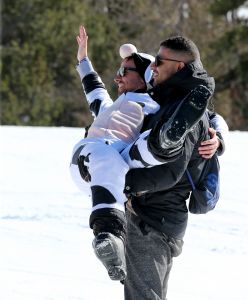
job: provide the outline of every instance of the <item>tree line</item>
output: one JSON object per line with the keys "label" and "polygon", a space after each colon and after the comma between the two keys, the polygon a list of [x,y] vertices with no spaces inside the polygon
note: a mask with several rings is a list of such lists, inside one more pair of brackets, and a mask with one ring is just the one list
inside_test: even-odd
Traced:
{"label": "tree line", "polygon": [[75,69],[77,48],[76,37],[80,23],[85,25],[89,38],[89,56],[114,100],[117,96],[113,79],[120,62],[118,50],[120,45],[127,42],[135,44],[139,51],[155,55],[159,47],[160,42],[169,36],[178,34],[187,36],[196,42],[200,50],[203,63],[210,74],[216,78],[216,92],[210,108],[220,113],[226,120],[231,129],[248,130],[248,16],[240,17],[238,8],[242,5],[248,7],[247,1],[241,0],[209,0],[205,1],[189,0],[68,0],[3,0],[1,8],[1,120],[1,124],[51,126],[86,126],[92,121],[79,79]]}

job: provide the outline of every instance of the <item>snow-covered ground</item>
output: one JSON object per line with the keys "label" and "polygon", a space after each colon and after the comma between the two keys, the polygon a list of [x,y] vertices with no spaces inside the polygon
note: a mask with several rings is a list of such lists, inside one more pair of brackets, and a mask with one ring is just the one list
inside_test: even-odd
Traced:
{"label": "snow-covered ground", "polygon": [[[84,131],[73,128],[56,128],[0,126],[0,133],[0,243],[0,300],[96,300],[101,299],[116,300],[123,299],[123,289],[122,285],[109,279],[103,266],[95,257],[91,248],[92,233],[88,226],[88,218],[90,210],[89,190],[87,185],[83,194],[79,192],[70,179],[68,168],[72,147],[81,137]],[[185,245],[182,255],[175,259],[169,284],[168,300],[247,300],[248,286],[247,281],[248,259],[248,185],[247,177],[248,163],[247,153],[248,145],[248,132],[230,132],[227,152],[221,158],[221,198],[215,210],[205,215],[198,216],[190,215],[189,224],[185,238]]]}

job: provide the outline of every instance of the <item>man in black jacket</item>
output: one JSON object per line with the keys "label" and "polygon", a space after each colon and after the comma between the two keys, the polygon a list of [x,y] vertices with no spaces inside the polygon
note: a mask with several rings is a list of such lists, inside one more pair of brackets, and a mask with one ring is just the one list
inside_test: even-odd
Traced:
{"label": "man in black jacket", "polygon": [[[197,86],[202,85],[207,87],[212,93],[214,88],[214,82],[202,68],[198,50],[192,42],[182,38],[174,38],[167,41],[161,47],[153,68],[155,74],[154,81],[156,87],[149,92],[152,98],[160,105],[161,109],[155,114],[146,115],[141,132],[154,128],[147,141],[140,137],[130,151],[132,161],[139,160],[139,152],[142,148],[142,144],[146,143],[154,159],[165,161],[178,157],[177,162],[157,167],[145,169],[133,169],[127,174],[125,191],[129,199],[128,203],[127,220],[128,233],[127,238],[127,252],[128,274],[125,284],[125,299],[153,299],[153,293],[158,297],[154,299],[164,299],[170,264],[163,260],[161,273],[161,277],[165,279],[164,283],[160,284],[161,280],[158,266],[153,262],[167,255],[170,262],[172,256],[178,255],[181,250],[183,236],[187,221],[187,210],[185,201],[191,189],[187,182],[183,186],[176,187],[181,179],[192,154],[197,157],[196,162],[204,164],[204,159],[198,160],[200,156],[196,150],[202,140],[207,138],[208,121],[204,118],[190,131],[185,140],[185,134],[180,132],[178,143],[174,143],[168,152],[169,146],[163,147],[168,137],[168,129],[172,126],[170,120],[175,120],[175,116],[171,117],[187,95]],[[87,36],[84,31],[79,47],[78,59],[84,70],[85,75],[81,76],[86,95],[90,95],[90,108],[97,115],[100,99],[92,97],[94,88],[101,89],[105,100],[107,93],[97,74],[93,69],[87,56]],[[115,80],[121,93],[135,90],[138,94],[136,81],[140,82],[136,72],[128,72],[123,74],[118,73]],[[106,231],[106,224],[110,223],[109,227],[117,237],[121,228],[115,221],[116,217],[113,212],[113,216],[107,216],[103,222],[101,217],[94,225],[93,229],[97,232]],[[211,155],[211,151],[207,155],[208,147],[216,149],[211,143],[218,143],[216,138],[210,140],[209,145],[200,150],[204,156]],[[122,69],[130,68],[133,59],[122,61]],[[146,239],[151,236],[149,244],[155,252],[149,250],[145,244]],[[161,239],[165,242],[165,247],[157,243]],[[148,228],[153,233],[147,235]],[[149,274],[146,279],[144,272]],[[196,175],[190,170],[193,177]],[[155,276],[150,278],[151,273]],[[91,89],[86,88],[90,85]]]}
{"label": "man in black jacket", "polygon": [[[127,274],[125,282],[125,300],[166,299],[167,284],[172,264],[173,257],[177,256],[182,252],[183,239],[187,225],[188,213],[186,202],[191,190],[191,186],[185,174],[186,168],[191,172],[194,181],[198,179],[205,162],[198,152],[198,148],[202,141],[208,138],[208,129],[209,125],[207,117],[203,115],[200,120],[187,134],[181,143],[182,147],[176,148],[176,151],[171,153],[180,156],[177,160],[155,167],[129,170],[126,176],[125,192],[128,196],[127,211],[126,215],[127,221],[126,252]],[[154,73],[154,88],[148,92],[161,106],[160,110],[145,122],[143,129],[153,128],[147,143],[150,150],[154,157],[161,160],[171,155],[163,147],[164,137],[163,132],[164,126],[171,117],[181,101],[191,90],[196,81],[201,82],[213,92],[214,88],[214,79],[208,76],[201,63],[198,49],[192,41],[182,37],[173,37],[162,42],[155,62],[152,66]],[[133,156],[134,159],[139,157],[139,141],[137,141]]]}

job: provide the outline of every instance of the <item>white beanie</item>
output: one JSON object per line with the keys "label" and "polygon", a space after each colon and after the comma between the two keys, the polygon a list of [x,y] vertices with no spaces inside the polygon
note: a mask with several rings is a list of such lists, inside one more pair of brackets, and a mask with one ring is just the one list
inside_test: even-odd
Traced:
{"label": "white beanie", "polygon": [[151,83],[153,72],[150,67],[151,63],[153,63],[155,59],[153,56],[145,53],[139,53],[134,45],[130,44],[124,44],[120,46],[119,52],[122,59],[124,59],[128,57],[132,57],[133,59],[138,72],[147,85],[150,88],[149,84]]}

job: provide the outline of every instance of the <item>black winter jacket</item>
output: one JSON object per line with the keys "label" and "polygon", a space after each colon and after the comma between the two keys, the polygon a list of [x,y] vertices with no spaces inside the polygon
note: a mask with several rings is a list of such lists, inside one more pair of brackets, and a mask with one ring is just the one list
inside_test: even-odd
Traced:
{"label": "black winter jacket", "polygon": [[[132,169],[127,173],[126,178],[125,192],[131,193],[131,200],[134,211],[143,221],[157,229],[174,238],[182,239],[186,230],[188,215],[188,211],[186,203],[191,190],[191,186],[184,171],[188,168],[194,181],[198,180],[206,160],[199,155],[198,150],[201,141],[206,140],[208,136],[209,121],[206,113],[201,119],[187,135],[184,145],[179,157],[176,161],[157,166],[151,168],[139,169]],[[154,87],[149,93],[152,97],[155,100],[160,104],[161,108],[156,114],[148,116],[144,123],[143,130],[159,127],[159,123],[164,123],[171,115],[180,101],[195,87],[200,84],[207,86],[213,94],[214,88],[214,79],[208,76],[205,70],[192,63],[185,67],[161,85]],[[140,192],[146,192],[139,196],[135,196]]]}

